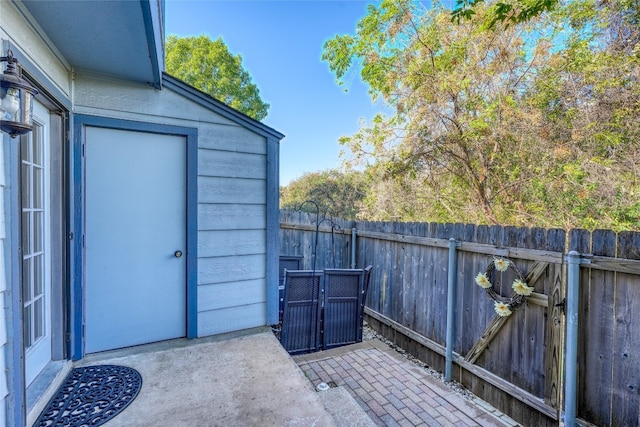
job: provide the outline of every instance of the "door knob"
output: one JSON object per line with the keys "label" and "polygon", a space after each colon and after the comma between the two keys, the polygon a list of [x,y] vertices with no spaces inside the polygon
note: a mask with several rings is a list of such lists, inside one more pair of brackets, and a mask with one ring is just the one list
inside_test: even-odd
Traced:
{"label": "door knob", "polygon": [[174,255],[176,258],[180,258],[182,256],[182,252],[178,250],[176,251],[175,251]]}

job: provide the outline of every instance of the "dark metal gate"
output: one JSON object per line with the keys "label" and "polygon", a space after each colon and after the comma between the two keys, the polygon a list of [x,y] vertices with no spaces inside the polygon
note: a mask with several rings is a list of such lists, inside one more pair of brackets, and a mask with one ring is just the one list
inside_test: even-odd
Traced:
{"label": "dark metal gate", "polygon": [[326,269],[322,271],[301,270],[295,271],[285,270],[283,314],[281,340],[283,347],[291,354],[308,353],[362,341],[362,333],[365,297],[371,270],[370,266],[365,269]]}

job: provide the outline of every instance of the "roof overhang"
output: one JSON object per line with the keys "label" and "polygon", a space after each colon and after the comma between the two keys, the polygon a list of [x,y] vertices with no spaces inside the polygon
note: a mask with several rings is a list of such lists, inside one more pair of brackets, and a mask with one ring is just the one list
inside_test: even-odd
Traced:
{"label": "roof overhang", "polygon": [[241,126],[267,138],[272,139],[279,142],[285,135],[261,122],[256,120],[233,108],[171,75],[163,72],[163,87],[172,90],[190,100],[236,123]]}
{"label": "roof overhang", "polygon": [[135,81],[148,83],[156,87],[161,86],[164,63],[164,0],[24,0],[23,4],[56,47],[72,67]]}

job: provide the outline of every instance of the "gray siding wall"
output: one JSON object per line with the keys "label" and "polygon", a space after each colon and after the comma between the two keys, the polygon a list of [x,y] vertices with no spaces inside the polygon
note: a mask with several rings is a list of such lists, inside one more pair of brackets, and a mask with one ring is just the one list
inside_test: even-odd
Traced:
{"label": "gray siding wall", "polygon": [[[37,64],[38,69],[32,70],[47,79],[49,84],[63,95],[69,97],[71,90],[70,67],[51,45],[47,38],[38,26],[22,8],[24,6],[7,1],[0,1],[0,57],[5,54],[7,48],[11,48],[16,56],[23,57],[32,64]],[[11,277],[11,267],[8,261],[18,251],[10,246],[9,229],[11,223],[10,212],[4,208],[7,203],[11,180],[9,175],[8,152],[10,139],[0,132],[0,425],[12,425],[14,414],[8,413],[7,399],[11,377],[19,366],[14,360],[8,344],[8,338],[13,332],[9,330],[12,324],[8,307],[12,304],[10,291]],[[0,72],[4,71],[5,63],[1,63]]]}
{"label": "gray siding wall", "polygon": [[[53,87],[61,92],[65,97],[69,98],[71,93],[70,66],[57,51],[44,33],[26,11],[22,10],[24,6],[8,1],[0,1],[0,38],[4,41],[8,41],[15,54],[22,53],[24,57],[38,68],[30,72],[39,72]],[[3,47],[2,56],[5,52]]]}
{"label": "gray siding wall", "polygon": [[264,325],[266,321],[266,193],[267,147],[266,138],[254,133],[166,88],[160,91],[145,86],[130,84],[96,75],[82,74],[76,76],[74,91],[74,113],[145,122],[197,128],[198,136],[198,337]]}
{"label": "gray siding wall", "polygon": [[4,203],[6,187],[5,183],[6,175],[4,150],[5,140],[4,135],[0,133],[0,424],[4,423],[7,419],[6,408],[6,398],[8,394],[8,372],[7,359],[9,355],[9,348],[7,344],[7,336],[8,332],[7,328],[10,323],[8,318],[10,314],[7,308],[10,302],[10,297],[8,292],[9,274],[8,270],[5,266],[5,252],[9,249],[5,247],[8,241],[6,238],[7,232],[5,226],[10,224],[10,220],[5,215]]}

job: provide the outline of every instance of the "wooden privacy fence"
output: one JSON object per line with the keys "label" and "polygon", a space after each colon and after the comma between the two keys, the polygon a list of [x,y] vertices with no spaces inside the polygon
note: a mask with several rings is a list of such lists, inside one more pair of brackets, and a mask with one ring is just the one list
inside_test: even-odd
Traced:
{"label": "wooden privacy fence", "polygon": [[578,416],[596,425],[609,426],[638,426],[640,402],[640,233],[632,232],[615,233],[609,230],[597,230],[592,233],[582,230],[573,230],[570,234],[570,248],[582,254],[579,279],[578,362]]}
{"label": "wooden privacy fence", "polygon": [[[282,255],[303,255],[303,269],[315,262],[316,269],[374,265],[365,310],[370,325],[434,368],[445,371],[447,343],[453,352],[453,379],[526,426],[557,425],[563,415],[565,375],[564,368],[565,346],[566,270],[565,255],[569,250],[579,251],[581,258],[579,279],[577,371],[566,375],[568,381],[577,381],[577,417],[584,422],[605,426],[638,426],[640,413],[640,318],[640,234],[597,231],[549,229],[426,223],[386,223],[334,221],[340,227],[321,227],[314,261],[315,216],[283,211],[281,215],[280,247]],[[534,291],[508,317],[498,316],[486,291],[475,283],[476,274],[484,272],[495,257],[509,259]],[[491,276],[494,291],[508,302],[517,271],[510,269],[503,273],[495,272]],[[453,318],[447,335],[447,294],[452,281],[457,285],[453,294]],[[450,239],[455,239],[455,272],[449,278]]]}

